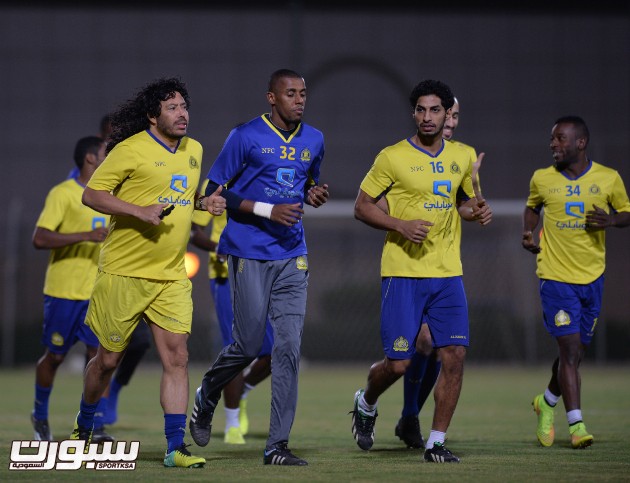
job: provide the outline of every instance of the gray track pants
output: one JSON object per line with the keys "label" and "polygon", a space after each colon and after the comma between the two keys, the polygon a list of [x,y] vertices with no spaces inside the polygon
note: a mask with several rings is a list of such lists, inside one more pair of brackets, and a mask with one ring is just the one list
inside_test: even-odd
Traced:
{"label": "gray track pants", "polygon": [[288,442],[296,410],[298,394],[298,377],[301,339],[305,317],[308,277],[307,260],[306,256],[283,260],[265,261],[247,259],[230,256],[228,262],[234,314],[233,333],[234,343],[224,348],[203,378],[201,393],[204,407],[217,407],[223,387],[256,358],[263,344],[267,314],[274,330],[274,345],[272,353],[272,393],[269,437],[265,449],[271,449],[279,443]]}

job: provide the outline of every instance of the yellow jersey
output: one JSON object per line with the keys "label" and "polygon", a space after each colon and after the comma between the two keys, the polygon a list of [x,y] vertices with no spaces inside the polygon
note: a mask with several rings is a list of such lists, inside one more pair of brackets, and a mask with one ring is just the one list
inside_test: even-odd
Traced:
{"label": "yellow jersey", "polygon": [[179,280],[187,278],[184,262],[184,258],[189,238],[194,207],[194,196],[199,182],[202,157],[202,145],[189,137],[184,137],[174,152],[169,149],[148,131],[142,131],[117,144],[94,173],[87,186],[95,190],[108,191],[122,200],[142,207],[165,202],[176,207],[157,227],[131,216],[112,215],[109,235],[103,245],[99,262],[100,269],[111,274],[157,280]]}
{"label": "yellow jersey", "polygon": [[[100,243],[86,241],[59,248],[51,249],[48,264],[43,291],[45,295],[72,300],[89,300],[97,273],[99,252],[101,247]],[[44,207],[35,226],[64,234],[91,231],[99,227],[106,227],[109,222],[109,215],[101,214],[82,204],[81,200],[84,188],[76,179],[68,179],[52,188],[46,198]]]}
{"label": "yellow jersey", "polygon": [[468,151],[451,142],[443,140],[441,148],[435,156],[417,146],[409,138],[385,148],[377,155],[374,163],[359,187],[371,197],[377,198],[385,194],[391,216],[404,220],[422,219],[434,223],[422,245],[407,240],[395,231],[387,232],[381,260],[381,276],[388,277],[441,278],[462,275],[462,267],[460,254],[461,224],[456,204],[458,193],[470,199],[474,196],[471,177],[473,161]]}
{"label": "yellow jersey", "polygon": [[588,284],[600,277],[605,270],[605,230],[587,230],[585,220],[586,212],[593,210],[593,204],[607,211],[611,208],[619,212],[630,212],[630,203],[622,180],[617,171],[592,161],[586,171],[576,179],[571,179],[553,166],[535,171],[530,182],[530,191],[527,203],[528,207],[537,211],[544,207],[543,220],[543,233],[540,240],[541,251],[537,256],[537,275],[541,278],[576,284]]}

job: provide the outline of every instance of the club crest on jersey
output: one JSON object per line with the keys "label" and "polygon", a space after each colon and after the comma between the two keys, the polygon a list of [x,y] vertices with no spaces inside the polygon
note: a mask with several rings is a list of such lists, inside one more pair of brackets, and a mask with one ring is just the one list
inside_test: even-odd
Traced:
{"label": "club crest on jersey", "polygon": [[51,337],[51,343],[56,346],[63,346],[64,343],[64,339],[62,335],[57,332],[54,332]]}
{"label": "club crest on jersey", "polygon": [[116,343],[120,342],[122,340],[122,336],[118,333],[117,332],[113,332],[109,334],[109,337],[108,337],[111,342]]}
{"label": "club crest on jersey", "polygon": [[589,190],[590,194],[595,195],[599,194],[601,190],[600,189],[598,185],[594,184],[590,186]]}
{"label": "club crest on jersey", "polygon": [[554,316],[555,324],[558,327],[569,325],[571,322],[570,316],[563,310],[561,310]]}
{"label": "club crest on jersey", "polygon": [[409,342],[402,336],[400,336],[394,341],[393,346],[393,350],[397,352],[404,352],[408,351],[409,347]]}
{"label": "club crest on jersey", "polygon": [[453,161],[450,166],[450,170],[452,174],[460,174],[461,171],[459,165],[454,161]]}
{"label": "club crest on jersey", "polygon": [[191,169],[199,169],[199,164],[197,160],[192,156],[189,159],[189,165]]}
{"label": "club crest on jersey", "polygon": [[310,162],[311,160],[311,153],[309,149],[307,148],[305,148],[301,151],[300,156],[300,160],[304,162]]}

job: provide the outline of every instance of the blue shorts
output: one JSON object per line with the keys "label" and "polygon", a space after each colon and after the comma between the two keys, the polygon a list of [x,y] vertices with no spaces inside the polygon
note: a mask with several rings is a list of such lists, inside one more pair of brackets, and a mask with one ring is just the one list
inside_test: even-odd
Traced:
{"label": "blue shorts", "polygon": [[89,327],[84,323],[89,302],[88,300],[70,300],[44,295],[44,319],[42,339],[42,343],[51,353],[60,354],[66,354],[75,343],[79,340],[87,346],[98,347],[99,343],[98,339]]}
{"label": "blue shorts", "polygon": [[590,284],[573,284],[544,279],[540,279],[540,293],[543,311],[544,322],[548,332],[555,337],[580,333],[581,341],[585,346],[591,343],[601,308],[604,280],[603,275]]}
{"label": "blue shorts", "polygon": [[[210,279],[210,286],[220,327],[224,347],[233,343],[232,329],[234,316],[232,306],[229,279],[225,278],[217,278],[215,279]],[[273,329],[267,317],[264,341],[261,349],[258,355],[259,357],[271,354],[274,342]]]}
{"label": "blue shorts", "polygon": [[469,327],[467,301],[461,276],[443,278],[417,278],[387,277],[382,279],[381,337],[385,354],[389,359],[409,359],[415,352],[416,339],[423,321],[428,324],[432,337],[433,347],[440,347],[456,345],[469,346]]}

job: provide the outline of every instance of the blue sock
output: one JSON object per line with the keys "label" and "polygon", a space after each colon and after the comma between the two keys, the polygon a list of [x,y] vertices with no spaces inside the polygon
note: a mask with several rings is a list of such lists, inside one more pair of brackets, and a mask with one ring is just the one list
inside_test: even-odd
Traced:
{"label": "blue sock", "polygon": [[411,416],[417,416],[419,411],[418,406],[418,395],[420,388],[420,380],[422,379],[427,363],[427,357],[416,352],[411,358],[411,362],[404,376],[404,386],[403,390],[404,398],[404,404],[402,412],[402,417]]}
{"label": "blue sock", "polygon": [[107,410],[108,399],[102,396],[97,405],[96,410],[94,416],[94,429],[98,429],[103,428],[104,424],[103,420]]}
{"label": "blue sock", "polygon": [[123,386],[117,382],[115,376],[111,381],[110,386],[109,395],[107,399],[107,405],[105,413],[103,419],[103,424],[114,424],[117,420],[117,409],[119,392]]}
{"label": "blue sock", "polygon": [[179,448],[183,445],[183,441],[185,433],[186,421],[186,414],[164,414],[164,421],[165,434],[167,442],[167,454]]}
{"label": "blue sock", "polygon": [[52,386],[48,388],[42,387],[36,384],[35,385],[34,417],[39,420],[44,420],[48,419],[49,399],[50,395],[52,391]]}
{"label": "blue sock", "polygon": [[418,398],[418,405],[419,411],[421,410],[432,390],[439,375],[442,363],[434,357],[430,357],[425,369],[425,372],[421,380]]}
{"label": "blue sock", "polygon": [[94,424],[94,417],[98,404],[98,402],[94,404],[89,404],[85,402],[82,395],[80,406],[80,411],[77,418],[77,422],[80,427],[86,429],[92,429]]}

